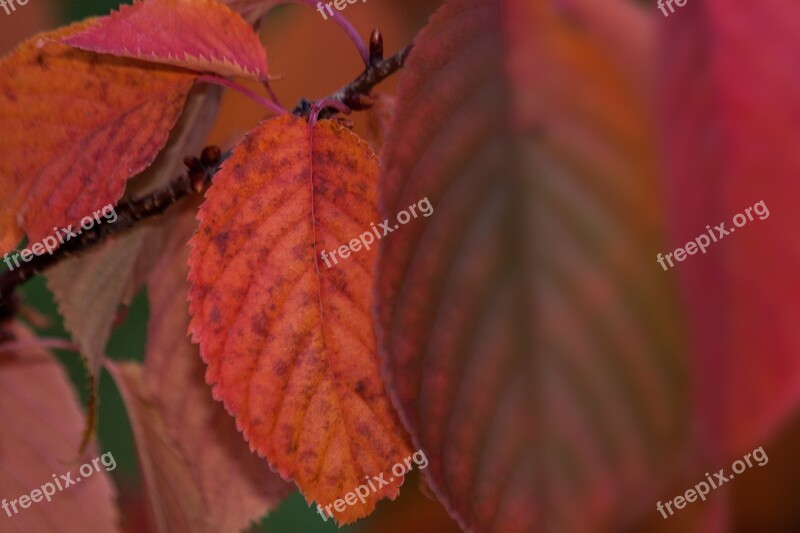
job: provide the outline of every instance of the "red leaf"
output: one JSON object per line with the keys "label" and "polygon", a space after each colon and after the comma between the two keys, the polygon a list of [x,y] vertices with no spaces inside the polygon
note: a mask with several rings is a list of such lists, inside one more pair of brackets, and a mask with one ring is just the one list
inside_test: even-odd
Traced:
{"label": "red leaf", "polygon": [[51,41],[92,25],[91,21],[34,37],[0,62],[0,121],[5,131],[0,147],[0,251],[7,251],[19,243],[25,229],[31,242],[35,242],[55,232],[54,227],[64,228],[108,204],[114,204],[123,194],[126,180],[148,166],[167,141],[170,130],[177,120],[195,78],[193,74],[155,67],[137,62],[75,50]]}
{"label": "red leaf", "polygon": [[[652,511],[654,493],[668,481],[682,460],[688,433],[687,400],[681,393],[686,377],[677,307],[669,280],[651,259],[663,241],[653,140],[648,134],[647,96],[637,91],[604,43],[547,2],[478,0],[453,0],[437,12],[418,38],[400,79],[397,106],[384,149],[380,194],[381,218],[391,217],[422,198],[428,198],[436,212],[381,241],[376,283],[379,345],[396,405],[419,447],[427,452],[431,466],[423,472],[438,496],[467,531],[615,531],[632,514]],[[625,2],[608,2],[606,9],[628,9]]]}
{"label": "red leaf", "polygon": [[[327,506],[362,484],[365,477],[388,472],[392,465],[407,456],[407,447],[384,390],[375,353],[370,292],[374,252],[364,249],[330,269],[317,256],[322,250],[333,250],[367,230],[378,217],[373,203],[378,161],[367,145],[350,132],[327,120],[312,129],[301,118],[284,116],[265,121],[238,147],[217,176],[199,215],[200,225],[192,241],[190,268],[191,333],[208,365],[207,377],[253,448],[266,456],[286,480],[295,480],[308,499]],[[379,499],[397,496],[402,477],[335,516],[339,522],[350,522],[370,513]]]}
{"label": "red leaf", "polygon": [[661,41],[661,115],[664,120],[666,183],[670,194],[671,246],[662,251],[670,252],[724,221],[730,230],[732,218],[763,199],[770,213],[769,219],[754,221],[714,244],[705,255],[696,255],[676,265],[675,274],[682,282],[691,320],[695,379],[694,392],[701,411],[697,426],[703,430],[704,445],[720,455],[733,455],[760,445],[796,409],[800,400],[800,336],[796,325],[800,322],[797,237],[800,232],[800,214],[795,203],[800,190],[800,152],[797,147],[800,130],[800,71],[798,65],[800,6],[794,2],[723,2],[714,0],[687,4],[665,24]]}
{"label": "red leaf", "polygon": [[[0,452],[0,495],[10,511],[0,511],[0,528],[4,531],[30,531],[40,533],[78,533],[87,531],[87,517],[91,517],[92,528],[103,531],[117,531],[118,513],[115,504],[115,488],[109,474],[103,468],[89,476],[79,476],[79,466],[100,455],[93,444],[88,452],[75,461],[83,425],[83,410],[65,372],[58,361],[46,350],[35,348],[6,352],[0,347],[0,424],[3,428]],[[58,491],[54,485],[51,501],[43,500],[23,508],[15,501],[19,514],[14,514],[10,502],[37,489],[42,490],[42,485],[53,482],[53,475],[60,476],[69,473],[75,484]],[[14,326],[9,329],[20,342],[34,342],[33,336],[21,326]]]}
{"label": "red leaf", "polygon": [[263,81],[268,79],[266,53],[257,36],[248,23],[228,7],[216,0],[146,0],[130,6],[122,5],[120,10],[100,19],[89,29],[62,39],[64,43],[86,50],[183,67],[198,71],[209,71],[225,76],[241,76],[252,77]]}

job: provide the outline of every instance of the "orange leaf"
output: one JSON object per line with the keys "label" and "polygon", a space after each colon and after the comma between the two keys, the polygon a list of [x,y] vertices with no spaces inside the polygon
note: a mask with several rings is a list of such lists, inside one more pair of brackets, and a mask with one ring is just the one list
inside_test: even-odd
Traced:
{"label": "orange leaf", "polygon": [[[200,225],[191,243],[190,276],[191,333],[208,365],[207,377],[253,448],[265,455],[286,480],[294,479],[308,498],[327,506],[364,482],[365,477],[388,472],[392,465],[407,456],[407,448],[384,389],[375,350],[370,294],[374,253],[364,249],[330,269],[316,257],[322,250],[333,250],[369,228],[376,219],[375,186],[378,167],[376,156],[359,137],[327,120],[312,129],[300,117],[284,116],[264,121],[233,153],[217,176],[199,215]],[[397,496],[402,477],[335,516],[339,522],[351,522],[370,513],[380,498]]]}
{"label": "orange leaf", "polygon": [[[58,306],[59,314],[64,318],[64,326],[80,349],[89,370],[96,376],[104,357],[106,344],[112,333],[120,307],[129,305],[143,284],[159,255],[171,226],[160,218],[139,223],[130,231],[114,237],[100,247],[63,261],[47,273],[48,285]],[[216,116],[221,88],[213,85],[196,85],[189,96],[182,117],[173,129],[169,142],[147,170],[128,181],[126,193],[127,197],[140,197],[164,185],[186,170],[182,159],[187,155],[200,153],[209,129]]]}
{"label": "orange leaf", "polygon": [[94,22],[89,21],[34,37],[0,62],[0,120],[5,134],[0,147],[0,251],[9,250],[19,242],[25,229],[32,242],[54,232],[53,227],[64,228],[108,204],[115,203],[123,194],[126,180],[148,166],[167,141],[170,130],[177,120],[195,78],[195,74],[145,64],[140,62],[80,51],[50,41],[90,26]]}
{"label": "orange leaf", "polygon": [[263,80],[267,80],[267,62],[265,50],[252,28],[242,17],[225,5],[215,0],[147,0],[130,6],[122,5],[120,10],[100,19],[89,29],[62,39],[64,43],[86,50],[183,67],[193,70],[214,72],[221,75],[245,76]]}

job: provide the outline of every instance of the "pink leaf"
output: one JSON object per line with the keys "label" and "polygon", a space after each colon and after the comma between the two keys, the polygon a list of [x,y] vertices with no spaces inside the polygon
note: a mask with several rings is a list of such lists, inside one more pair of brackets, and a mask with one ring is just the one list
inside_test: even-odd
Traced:
{"label": "pink leaf", "polygon": [[119,11],[98,20],[94,26],[83,32],[64,38],[62,42],[86,50],[183,67],[198,71],[208,71],[227,76],[244,76],[266,81],[268,72],[266,53],[257,36],[242,17],[223,4],[214,0],[147,0],[130,6],[122,6]]}
{"label": "pink leaf", "polygon": [[291,486],[270,470],[268,463],[251,452],[222,404],[213,400],[210,387],[204,381],[205,366],[200,357],[199,350],[184,334],[189,326],[188,297],[188,242],[195,228],[196,203],[190,203],[167,223],[173,230],[149,276],[148,291],[151,313],[148,331],[148,343],[143,375],[143,385],[148,391],[166,427],[166,432],[184,458],[192,479],[204,500],[216,503],[203,509],[204,522],[214,531],[239,531],[271,510],[289,493]]}
{"label": "pink leaf", "polygon": [[[35,349],[0,352],[0,425],[3,429],[0,444],[0,498],[15,502],[19,513],[0,511],[0,531],[56,532],[60,533],[83,532],[90,528],[87,519],[91,517],[91,529],[97,531],[117,531],[118,513],[115,504],[115,489],[110,477],[103,467],[89,476],[81,476],[78,469],[100,454],[95,447],[75,461],[84,422],[82,409],[63,369],[47,350]],[[50,502],[43,500],[22,509],[18,498],[53,482],[54,475],[59,476],[68,474],[75,484],[54,492]],[[9,331],[21,342],[32,341],[32,335],[21,326],[12,326]]]}
{"label": "pink leaf", "polygon": [[664,21],[661,42],[661,114],[664,121],[666,184],[669,193],[672,245],[665,253],[682,246],[722,222],[731,230],[733,217],[763,200],[771,215],[766,220],[755,219],[697,255],[677,264],[672,274],[682,281],[684,296],[689,308],[695,379],[694,391],[700,412],[698,423],[710,452],[728,456],[761,444],[800,404],[800,306],[798,235],[800,231],[800,212],[796,209],[800,188],[800,152],[797,148],[800,134],[800,35],[795,28],[800,19],[800,5],[795,2],[753,2],[714,0],[706,2],[691,2]]}

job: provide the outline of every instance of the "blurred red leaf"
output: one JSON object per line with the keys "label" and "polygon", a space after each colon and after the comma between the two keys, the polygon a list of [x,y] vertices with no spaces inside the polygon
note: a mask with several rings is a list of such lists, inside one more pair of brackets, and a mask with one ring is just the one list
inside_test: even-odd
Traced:
{"label": "blurred red leaf", "polygon": [[[18,513],[8,517],[6,511],[0,511],[0,528],[4,531],[28,531],[40,533],[81,533],[86,531],[88,516],[95,529],[109,532],[118,531],[118,513],[115,503],[115,488],[109,474],[102,469],[88,477],[77,475],[81,463],[97,456],[99,451],[94,445],[75,462],[84,423],[82,407],[62,366],[47,350],[32,348],[7,352],[0,347],[0,424],[3,428],[0,450],[0,496],[4,503],[30,493],[48,482],[52,483],[54,474],[58,476],[72,472],[71,479],[77,483],[54,493],[50,501],[43,500],[24,509],[18,505]],[[16,325],[8,328],[19,341],[32,343],[36,340],[24,327]]]}
{"label": "blurred red leaf", "polygon": [[136,442],[137,458],[146,497],[148,501],[148,518],[152,530],[159,533],[174,531],[210,531],[205,528],[205,503],[199,487],[193,478],[190,468],[179,449],[169,436],[164,420],[156,405],[154,405],[142,383],[142,369],[138,363],[106,361],[106,368],[112,376],[124,401]]}
{"label": "blurred red leaf", "polygon": [[763,199],[771,214],[767,220],[753,222],[717,243],[704,255],[698,255],[675,267],[689,311],[694,365],[694,392],[699,408],[698,428],[702,430],[704,451],[717,455],[735,455],[762,444],[797,407],[800,399],[800,321],[797,237],[800,232],[800,214],[796,206],[800,187],[800,152],[797,148],[800,131],[800,35],[795,27],[800,20],[800,5],[791,1],[729,2],[715,1],[690,3],[680,9],[680,21],[665,20],[660,37],[660,100],[672,239],[669,251],[704,233],[707,226],[731,221],[734,216]]}
{"label": "blurred red leaf", "polygon": [[63,38],[62,42],[85,50],[183,67],[198,71],[209,71],[225,76],[244,76],[264,80],[268,78],[266,53],[257,36],[248,23],[228,7],[216,0],[146,0],[130,6],[122,5],[119,11],[98,19],[95,24],[84,31]]}
{"label": "blurred red leaf", "polygon": [[240,531],[272,509],[287,494],[289,486],[269,470],[266,462],[253,455],[237,433],[234,423],[221,406],[213,400],[203,377],[203,365],[196,348],[182,333],[187,330],[189,321],[186,277],[188,249],[186,245],[195,226],[196,203],[189,203],[179,211],[170,211],[165,226],[171,229],[147,281],[152,312],[149,323],[145,365],[118,363],[106,363],[121,391],[131,418],[148,506],[148,518],[154,531]]}
{"label": "blurred red leaf", "polygon": [[[329,269],[317,255],[324,250],[332,251],[366,230],[378,218],[373,200],[378,161],[367,145],[354,134],[327,120],[312,128],[302,119],[288,115],[264,121],[225,162],[199,213],[200,226],[192,241],[190,265],[191,332],[209,366],[206,377],[254,449],[265,455],[286,480],[295,480],[308,499],[327,506],[362,484],[365,476],[387,472],[392,465],[407,456],[407,446],[385,393],[375,352],[370,293],[374,252],[364,249]],[[379,499],[396,496],[403,478],[397,479],[368,498],[335,515],[338,522],[351,522],[370,513]]]}
{"label": "blurred red leaf", "polygon": [[[234,422],[220,403],[214,401],[204,379],[205,368],[197,348],[184,334],[189,326],[187,273],[189,250],[187,244],[194,230],[197,202],[191,202],[172,215],[165,225],[170,231],[162,252],[156,259],[148,279],[148,292],[151,314],[149,319],[147,351],[141,385],[157,408],[166,430],[189,470],[193,483],[202,497],[202,531],[241,531],[271,510],[289,493],[291,487],[269,469],[268,463],[251,452],[236,430]],[[175,531],[174,524],[169,524],[168,531]]]}
{"label": "blurred red leaf", "polygon": [[397,99],[393,96],[382,94],[373,95],[375,102],[373,107],[367,111],[368,121],[367,139],[376,151],[381,151],[384,146],[387,132],[393,118]]}
{"label": "blurred red leaf", "polygon": [[195,78],[194,74],[152,66],[138,62],[80,51],[52,41],[90,26],[94,22],[88,21],[34,37],[0,62],[0,121],[5,131],[0,147],[0,251],[10,250],[21,240],[24,228],[31,241],[39,241],[47,234],[55,233],[54,227],[64,228],[108,204],[114,204],[122,196],[126,180],[149,166],[167,141],[170,130],[177,120]]}
{"label": "blurred red leaf", "polygon": [[[687,377],[680,323],[670,281],[652,259],[664,240],[654,152],[643,82],[629,78],[628,72],[645,70],[640,64],[623,70],[609,46],[547,2],[454,0],[436,13],[418,39],[400,79],[397,107],[384,149],[379,203],[382,217],[394,217],[398,211],[426,196],[436,209],[432,217],[417,220],[381,243],[377,274],[379,344],[396,404],[418,447],[427,452],[431,466],[423,472],[437,494],[465,529],[484,531],[569,531],[612,530],[653,506],[653,495],[680,468],[688,439],[687,401],[682,392]],[[624,2],[610,2],[606,9],[627,9]]]}

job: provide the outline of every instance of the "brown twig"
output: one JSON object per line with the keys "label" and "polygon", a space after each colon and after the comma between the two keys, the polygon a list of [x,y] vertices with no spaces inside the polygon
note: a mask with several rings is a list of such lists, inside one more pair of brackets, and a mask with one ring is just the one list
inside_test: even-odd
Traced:
{"label": "brown twig", "polygon": [[[383,58],[383,39],[380,31],[376,29],[372,34],[370,40],[370,66],[354,80],[335,93],[319,100],[336,101],[355,111],[366,110],[373,106],[374,100],[370,95],[373,88],[402,68],[414,45],[409,45],[394,55],[386,59]],[[311,115],[314,102],[303,97],[292,111],[293,114],[307,118]],[[326,107],[320,111],[319,118],[328,118],[340,111],[333,107]]]}
{"label": "brown twig", "polygon": [[18,268],[0,273],[0,322],[14,314],[16,305],[12,297],[16,287],[67,258],[73,257],[96,247],[112,236],[125,232],[141,221],[162,214],[169,207],[186,196],[203,192],[209,185],[223,158],[218,147],[207,147],[200,158],[186,158],[187,172],[156,191],[140,198],[134,198],[120,202],[116,208],[117,219],[114,223],[98,224],[87,230],[82,228],[80,235],[66,241],[49,255],[33,256],[29,262],[22,262]]}

